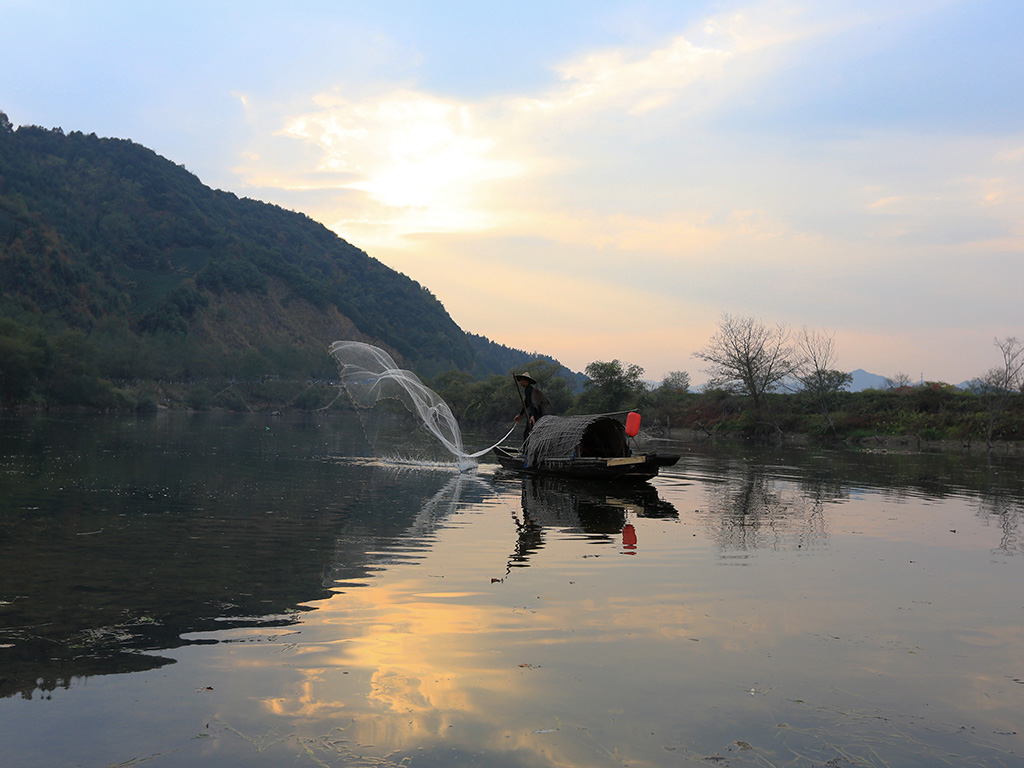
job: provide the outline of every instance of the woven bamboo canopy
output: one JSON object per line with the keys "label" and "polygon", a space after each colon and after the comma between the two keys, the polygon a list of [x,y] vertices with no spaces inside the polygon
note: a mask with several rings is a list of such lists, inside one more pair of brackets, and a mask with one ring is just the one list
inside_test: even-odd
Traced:
{"label": "woven bamboo canopy", "polygon": [[629,450],[625,428],[621,421],[607,415],[564,416],[546,416],[538,420],[531,431],[523,450],[526,457],[526,466],[542,468],[545,461],[587,457],[619,458],[629,456]]}

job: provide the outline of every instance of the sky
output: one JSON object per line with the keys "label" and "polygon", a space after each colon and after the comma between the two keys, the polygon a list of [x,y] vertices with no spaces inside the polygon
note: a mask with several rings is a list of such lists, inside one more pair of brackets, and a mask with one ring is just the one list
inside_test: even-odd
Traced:
{"label": "sky", "polygon": [[1001,363],[995,339],[1024,336],[1024,8],[1020,0],[550,0],[509,3],[379,0],[110,2],[0,0],[0,107],[13,123],[132,139],[190,170],[208,185],[305,213],[377,259],[428,287],[462,328],[515,348],[551,355],[576,371],[597,360],[641,365],[650,381],[684,370],[699,384],[705,377],[695,353],[708,344],[724,314],[833,335],[837,369],[959,383]]}

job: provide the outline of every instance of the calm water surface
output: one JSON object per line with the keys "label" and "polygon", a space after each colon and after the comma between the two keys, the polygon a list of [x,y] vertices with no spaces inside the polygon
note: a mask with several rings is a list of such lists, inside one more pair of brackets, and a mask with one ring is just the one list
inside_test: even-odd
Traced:
{"label": "calm water surface", "polygon": [[[1024,476],[1018,459],[687,446],[679,466],[636,488],[522,480],[486,464],[469,477],[422,459],[426,447],[404,433],[391,459],[368,456],[359,422],[344,417],[286,418],[164,414],[149,420],[79,417],[0,418],[0,763],[6,768],[80,766],[494,766],[1024,766]],[[472,450],[497,438],[466,439]]]}

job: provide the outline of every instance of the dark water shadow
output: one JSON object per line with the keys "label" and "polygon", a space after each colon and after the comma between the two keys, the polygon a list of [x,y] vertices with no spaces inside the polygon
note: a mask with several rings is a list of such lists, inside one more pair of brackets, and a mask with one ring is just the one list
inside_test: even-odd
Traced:
{"label": "dark water shadow", "polygon": [[[28,420],[4,419],[0,439],[0,557],[0,697],[43,695],[90,676],[150,670],[173,662],[166,652],[183,646],[217,640],[190,636],[241,627],[282,627],[298,623],[311,602],[331,596],[341,581],[351,585],[370,578],[383,560],[411,555],[429,533],[430,501],[451,478],[450,471],[425,469],[404,475],[399,482],[386,466],[340,464],[331,458],[333,452],[352,453],[339,439],[345,427],[312,419],[285,420],[255,417],[175,415],[150,421],[66,417]],[[443,515],[451,507],[434,503],[435,514]]]}

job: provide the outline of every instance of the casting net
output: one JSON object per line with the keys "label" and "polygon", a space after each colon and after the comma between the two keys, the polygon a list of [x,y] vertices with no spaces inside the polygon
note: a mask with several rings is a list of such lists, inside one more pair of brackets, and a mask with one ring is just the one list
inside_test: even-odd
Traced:
{"label": "casting net", "polygon": [[461,471],[477,466],[475,460],[495,446],[468,455],[464,450],[458,422],[446,402],[432,390],[423,384],[414,373],[399,368],[388,353],[375,346],[355,341],[335,341],[329,349],[338,364],[341,382],[353,403],[358,409],[372,409],[381,399],[391,399],[399,401],[418,418],[425,429],[437,438],[455,458]]}

